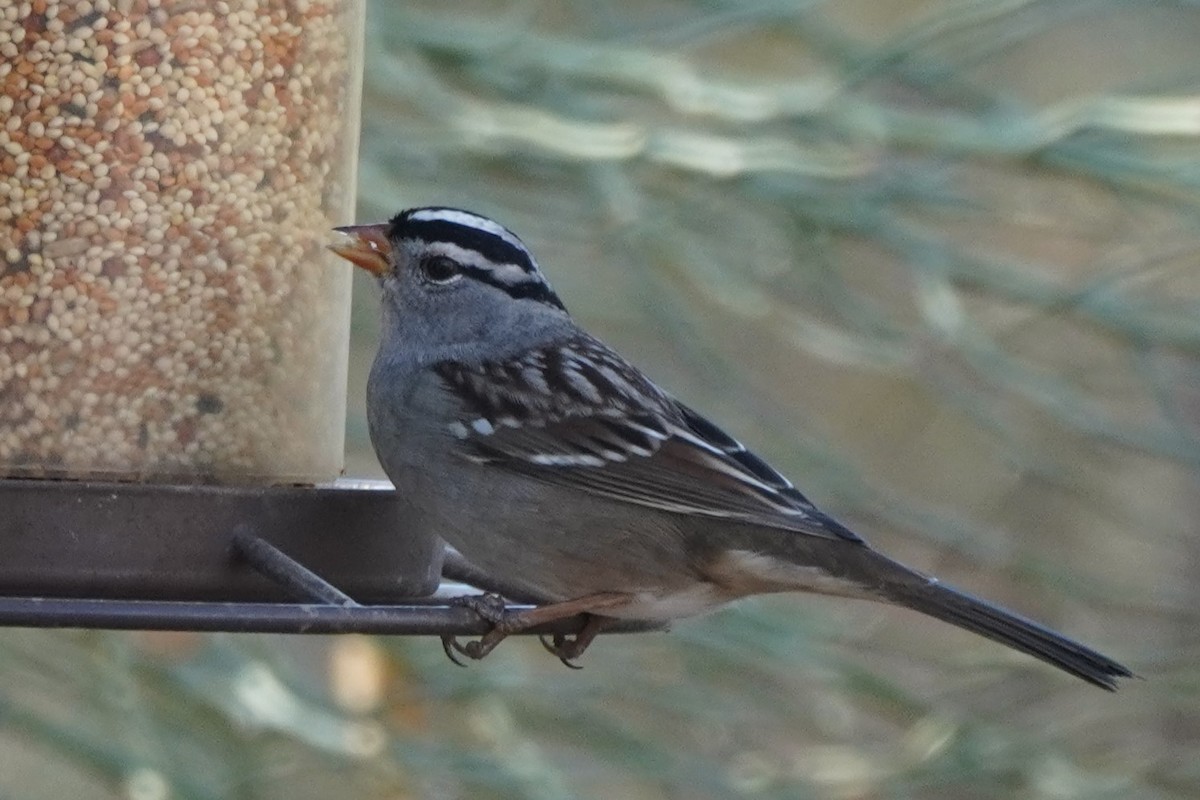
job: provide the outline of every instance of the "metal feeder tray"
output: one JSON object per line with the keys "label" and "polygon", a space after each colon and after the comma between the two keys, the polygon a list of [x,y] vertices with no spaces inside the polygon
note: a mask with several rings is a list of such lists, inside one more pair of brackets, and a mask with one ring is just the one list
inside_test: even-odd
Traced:
{"label": "metal feeder tray", "polygon": [[[446,604],[451,587],[438,588],[442,577],[476,588],[502,594],[518,611],[534,600],[474,569],[434,536],[417,536],[406,530],[404,498],[386,482],[345,480],[317,487],[252,487],[0,479],[0,626],[297,633],[368,633],[392,635],[482,635],[491,627],[470,609]],[[525,632],[574,634],[585,624],[580,616]],[[609,629],[614,632],[650,630],[652,625],[625,622]]]}

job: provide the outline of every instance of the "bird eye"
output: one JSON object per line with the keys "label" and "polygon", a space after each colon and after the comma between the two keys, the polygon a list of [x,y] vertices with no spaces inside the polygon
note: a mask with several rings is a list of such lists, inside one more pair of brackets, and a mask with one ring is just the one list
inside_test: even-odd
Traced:
{"label": "bird eye", "polygon": [[460,277],[461,273],[459,265],[451,258],[444,256],[430,256],[420,261],[420,270],[423,277],[431,283],[442,284],[447,284]]}

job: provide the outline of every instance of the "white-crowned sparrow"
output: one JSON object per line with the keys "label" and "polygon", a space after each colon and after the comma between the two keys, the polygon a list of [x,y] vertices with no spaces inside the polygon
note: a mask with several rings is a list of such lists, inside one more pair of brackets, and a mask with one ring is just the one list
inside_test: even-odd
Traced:
{"label": "white-crowned sparrow", "polygon": [[496,222],[466,211],[432,206],[404,211],[385,224],[346,227],[335,252],[378,277],[382,290],[382,341],[369,378],[367,408],[372,443],[388,475],[413,503],[411,525],[431,528],[480,568],[548,604],[519,618],[493,612],[496,629],[479,641],[454,646],[471,657],[483,657],[508,632],[581,611],[595,619],[573,640],[557,639],[552,649],[565,659],[579,655],[607,619],[666,620],[700,613],[737,598],[765,592],[804,591],[869,599],[906,606],[1015,648],[1108,690],[1131,672],[1118,663],[1045,627],[939,583],[876,552],[862,538],[816,508],[789,481],[707,419],[668,395],[622,357],[576,325],[519,238]]}

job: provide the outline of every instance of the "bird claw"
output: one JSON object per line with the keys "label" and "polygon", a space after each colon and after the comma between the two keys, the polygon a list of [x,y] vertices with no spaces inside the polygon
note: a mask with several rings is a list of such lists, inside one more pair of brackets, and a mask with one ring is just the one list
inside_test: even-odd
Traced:
{"label": "bird claw", "polygon": [[580,614],[586,615],[586,621],[578,633],[570,636],[563,634],[538,637],[544,647],[570,669],[582,669],[574,661],[587,649],[597,634],[615,622],[612,618],[597,615],[595,611],[627,605],[628,596],[618,593],[600,593],[520,611],[509,611],[502,596],[491,593],[480,595],[462,596],[449,600],[449,605],[468,608],[493,627],[478,639],[462,643],[453,635],[442,635],[443,649],[450,660],[459,665],[464,666],[455,654],[474,660],[479,660],[487,656],[507,636]]}
{"label": "bird claw", "polygon": [[570,636],[558,633],[549,636],[545,635],[539,636],[539,640],[545,649],[560,660],[567,667],[573,669],[583,669],[580,665],[574,663],[588,648],[598,632],[606,626],[606,622],[599,617],[589,616],[588,621],[578,633]]}
{"label": "bird claw", "polygon": [[561,634],[555,634],[551,637],[544,634],[538,637],[541,644],[548,652],[557,657],[564,666],[576,670],[582,670],[582,666],[574,663],[573,659],[577,657],[581,651],[575,652],[573,648],[574,642]]}
{"label": "bird claw", "polygon": [[463,667],[468,666],[457,657],[456,653],[472,660],[482,660],[506,637],[520,628],[508,612],[503,598],[493,593],[450,598],[448,605],[468,608],[484,621],[492,625],[492,629],[478,639],[460,643],[457,636],[448,634],[441,637],[444,652],[451,661],[457,665]]}
{"label": "bird claw", "polygon": [[443,649],[449,659],[459,666],[468,666],[456,657],[455,652],[472,660],[481,660],[491,653],[495,648],[508,634],[497,629],[493,629],[478,639],[461,642],[453,635],[445,635],[441,637]]}
{"label": "bird claw", "polygon": [[444,635],[440,637],[445,655],[456,665],[464,668],[468,666],[456,656],[455,652],[462,652],[463,646],[458,641],[456,636],[452,635]]}

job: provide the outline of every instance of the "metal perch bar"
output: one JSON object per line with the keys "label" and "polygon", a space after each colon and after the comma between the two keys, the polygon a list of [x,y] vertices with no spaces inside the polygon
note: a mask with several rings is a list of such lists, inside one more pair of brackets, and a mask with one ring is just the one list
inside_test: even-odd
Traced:
{"label": "metal perch bar", "polygon": [[249,525],[241,524],[234,530],[233,541],[237,553],[259,572],[286,589],[302,602],[312,602],[344,607],[354,607],[359,605],[349,596],[251,531]]}
{"label": "metal perch bar", "polygon": [[[237,604],[238,622],[255,626],[236,630],[325,633],[356,632],[398,635],[483,635],[492,626],[470,609],[448,605],[420,604],[385,606],[363,606],[265,540],[253,534],[245,524],[235,531],[233,539],[237,551],[257,570],[297,596],[303,604],[295,605]],[[515,594],[472,566],[458,554],[451,551],[442,573],[453,579],[491,591],[500,592],[511,599]],[[521,632],[532,634],[575,634],[586,624],[586,616],[580,616]],[[144,608],[127,615],[153,620],[164,616],[158,608]],[[642,624],[613,627],[613,631],[649,630],[656,626]],[[516,612],[532,609],[534,605],[509,605],[508,610]],[[101,608],[90,613],[105,617],[105,610]],[[109,611],[107,617],[117,622],[125,616],[115,617]],[[184,605],[159,603],[154,606]],[[291,626],[305,626],[300,631]]]}
{"label": "metal perch bar", "polygon": [[[389,635],[484,635],[492,626],[470,609],[445,605],[421,605],[341,606],[326,604],[237,603],[0,597],[0,626],[43,628],[86,628],[257,633],[320,634],[355,633]],[[575,634],[583,627],[585,618],[574,618],[520,632],[524,634]],[[646,623],[622,622],[605,631],[624,633],[653,630],[657,627]],[[529,606],[510,606],[513,611],[525,610]]]}
{"label": "metal perch bar", "polygon": [[[446,586],[435,596],[439,576],[506,597],[512,611],[524,611],[543,598],[530,597],[474,568],[453,551],[444,552],[440,540],[405,530],[406,505],[389,484],[351,481],[316,487],[220,487],[4,479],[0,487],[0,627],[90,628],[295,633],[369,633],[389,635],[481,636],[492,627],[470,609],[446,604]],[[573,618],[530,630],[534,634],[572,634],[583,628],[585,618]],[[655,629],[649,624],[621,623],[611,629],[620,633]]]}

